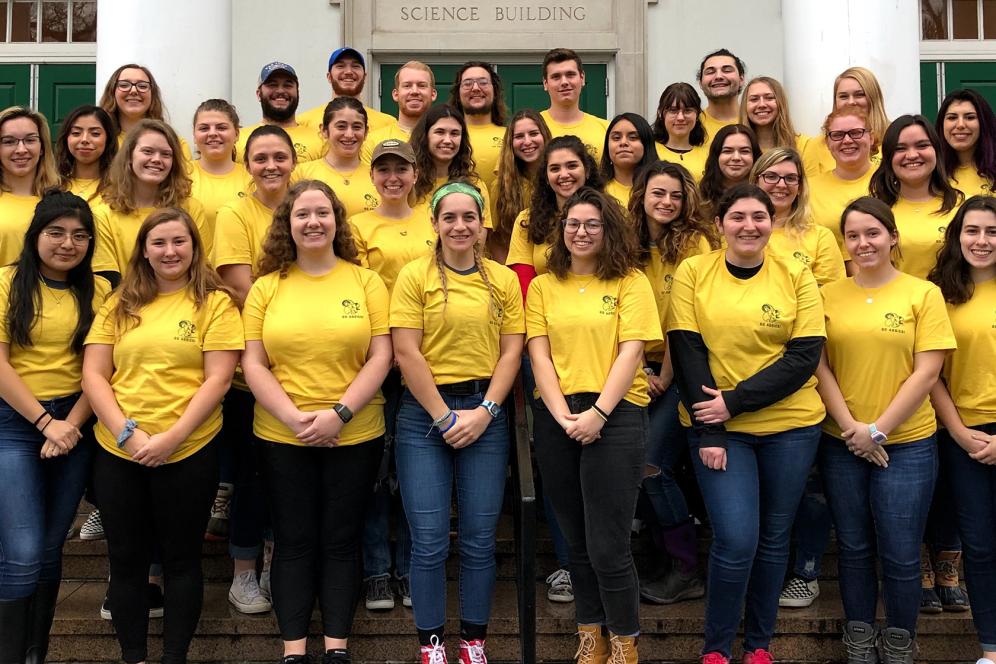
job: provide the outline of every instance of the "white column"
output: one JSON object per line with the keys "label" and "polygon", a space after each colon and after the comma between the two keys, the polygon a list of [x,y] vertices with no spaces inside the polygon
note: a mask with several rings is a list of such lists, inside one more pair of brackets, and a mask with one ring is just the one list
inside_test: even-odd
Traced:
{"label": "white column", "polygon": [[209,98],[231,99],[232,0],[99,0],[98,10],[96,86],[98,99],[108,78],[119,65],[131,62],[146,66],[153,74],[162,91],[169,121],[181,136],[191,141],[193,111],[202,101]]}
{"label": "white column", "polygon": [[886,111],[890,119],[903,114],[920,112],[919,43],[919,1],[913,0],[782,0],[784,35],[784,82],[791,105],[793,122],[797,130],[809,134],[815,134],[832,107],[833,82],[838,74],[850,66],[864,66],[874,73],[883,89]]}

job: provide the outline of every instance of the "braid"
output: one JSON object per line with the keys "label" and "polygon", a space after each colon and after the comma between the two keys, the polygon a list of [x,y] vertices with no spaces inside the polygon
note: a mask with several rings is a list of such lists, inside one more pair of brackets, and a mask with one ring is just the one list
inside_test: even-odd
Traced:
{"label": "braid", "polygon": [[482,258],[481,248],[479,243],[475,243],[474,248],[474,257],[476,266],[481,277],[489,292],[489,300],[492,313],[496,313],[502,311],[493,287],[487,274]]}
{"label": "braid", "polygon": [[437,238],[434,250],[434,258],[440,280],[444,298],[443,316],[445,317],[445,312],[448,301],[448,290],[443,257],[441,239]]}

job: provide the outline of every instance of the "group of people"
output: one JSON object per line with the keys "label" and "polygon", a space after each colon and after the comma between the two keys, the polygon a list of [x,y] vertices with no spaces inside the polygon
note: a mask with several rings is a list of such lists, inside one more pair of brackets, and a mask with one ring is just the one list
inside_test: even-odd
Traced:
{"label": "group of people", "polygon": [[[459,552],[459,662],[482,664],[495,586],[495,536],[504,496],[509,439],[505,402],[519,375],[526,387],[546,514],[560,566],[548,579],[550,600],[575,602],[579,664],[638,662],[639,599],[664,604],[706,596],[703,664],[729,663],[742,617],[744,664],[768,664],[778,607],[812,603],[831,521],[836,529],[848,662],[911,663],[920,607],[966,608],[957,573],[961,553],[984,664],[996,663],[996,366],[996,120],[985,98],[970,89],[948,94],[934,124],[918,114],[889,120],[873,73],[854,66],[834,81],[834,103],[817,138],[795,133],[783,87],[769,76],[745,81],[745,64],[725,48],[704,57],[694,86],[675,82],[663,91],[653,123],[630,111],[605,121],[580,110],[585,70],[576,52],[553,48],[542,61],[549,108],[508,113],[496,68],[479,60],[459,68],[447,102],[439,105],[431,67],[411,60],[394,77],[397,119],[361,104],[367,65],[361,52],[341,47],[328,60],[332,101],[299,115],[297,72],[284,62],[263,66],[256,84],[263,122],[244,129],[231,103],[209,98],[194,112],[193,151],[166,121],[162,94],[149,69],[130,63],[115,70],[99,103],[69,113],[53,143],[45,117],[20,106],[0,111],[0,492],[0,663],[43,663],[60,583],[62,546],[85,491],[107,540],[110,576],[105,604],[127,664],[146,661],[149,616],[163,615],[163,663],[184,663],[201,614],[203,537],[227,537],[234,565],[229,601],[247,614],[275,610],[286,664],[308,664],[307,635],[316,597],[321,610],[324,664],[347,663],[353,617],[365,587],[368,609],[392,608],[394,583],[413,612],[422,664],[445,664],[446,572],[454,491]],[[668,566],[658,575],[639,578],[631,551],[631,528],[639,511]],[[704,581],[700,570],[687,479],[700,491],[713,538]],[[886,624],[875,625],[880,562]],[[930,585],[921,584],[921,542],[927,537]],[[794,523],[797,563],[786,581]],[[822,520],[806,513],[822,502],[830,508]],[[403,509],[390,514],[395,481]]]}

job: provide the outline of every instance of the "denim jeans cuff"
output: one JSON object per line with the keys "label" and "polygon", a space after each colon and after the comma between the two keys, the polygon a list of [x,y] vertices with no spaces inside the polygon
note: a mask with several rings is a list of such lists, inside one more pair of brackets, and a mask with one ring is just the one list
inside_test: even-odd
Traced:
{"label": "denim jeans cuff", "polygon": [[233,544],[229,544],[229,553],[231,558],[235,560],[240,560],[244,561],[249,560],[256,560],[260,554],[261,548],[260,544],[249,546],[237,546]]}

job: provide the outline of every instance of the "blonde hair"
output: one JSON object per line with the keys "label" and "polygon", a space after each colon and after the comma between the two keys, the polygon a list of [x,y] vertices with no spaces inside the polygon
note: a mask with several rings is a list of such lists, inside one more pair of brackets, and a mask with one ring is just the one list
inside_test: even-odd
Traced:
{"label": "blonde hair", "polygon": [[796,144],[797,134],[791,121],[788,105],[787,96],[782,85],[776,79],[766,76],[759,76],[750,80],[745,87],[741,100],[739,115],[739,122],[750,127],[757,133],[757,126],[749,120],[747,112],[747,101],[750,87],[758,83],[767,85],[776,97],[777,111],[772,127],[775,147],[785,147],[794,148]]}
{"label": "blonde hair", "polygon": [[[863,90],[868,101],[867,120],[872,131],[880,142],[890,123],[885,110],[883,93],[875,75],[867,68],[856,66],[844,70],[835,80],[833,88],[833,107],[836,108],[836,97],[839,85],[844,78],[850,78],[856,81]],[[877,153],[878,148],[877,144],[873,146],[872,154]]]}
{"label": "blonde hair", "polygon": [[159,207],[179,207],[185,204],[191,194],[192,182],[183,164],[183,155],[180,142],[174,130],[161,120],[143,119],[132,130],[127,133],[123,143],[111,165],[108,176],[108,184],[102,195],[103,199],[113,210],[128,214],[133,213],[137,208],[135,204],[135,175],[132,164],[132,155],[140,138],[148,132],[156,132],[165,137],[173,154],[172,166],[166,178],[159,186],[154,206]]}
{"label": "blonde hair", "polygon": [[403,70],[408,69],[412,69],[427,72],[429,75],[431,87],[435,88],[435,78],[432,69],[426,64],[420,61],[414,60],[410,60],[401,66],[396,73],[394,79],[394,88],[397,89],[400,83],[400,75]]}
{"label": "blonde hair", "polygon": [[790,213],[785,219],[785,228],[789,233],[798,237],[805,233],[813,224],[811,209],[809,203],[809,196],[808,185],[802,160],[798,152],[792,148],[776,147],[763,154],[754,165],[749,177],[750,183],[759,185],[760,175],[773,166],[785,162],[789,162],[795,165],[799,176],[798,194],[792,204]]}
{"label": "blonde hair", "polygon": [[[32,195],[41,196],[48,188],[60,186],[60,177],[56,168],[49,127],[47,121],[43,115],[31,109],[21,106],[13,106],[0,111],[0,129],[7,121],[23,118],[31,120],[35,125],[41,142],[42,148],[36,168],[32,184]],[[2,167],[0,167],[0,192],[7,192],[12,191],[5,179]]]}

